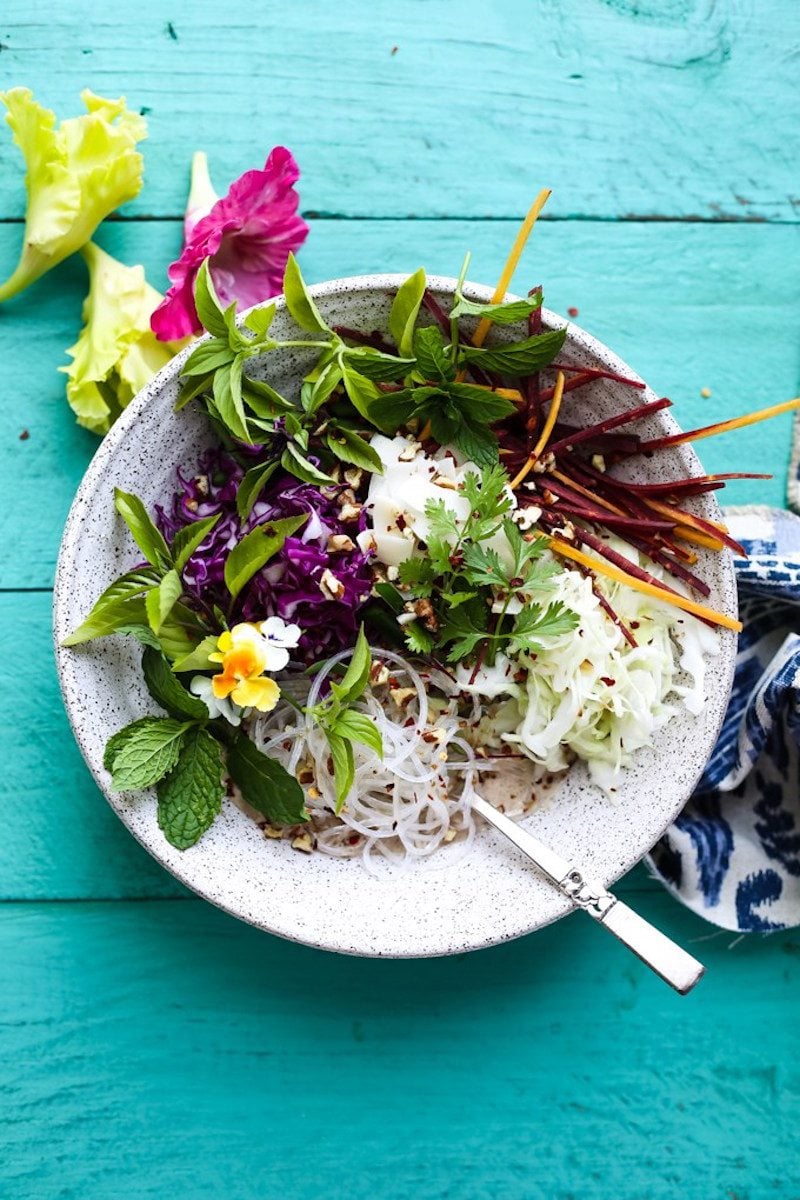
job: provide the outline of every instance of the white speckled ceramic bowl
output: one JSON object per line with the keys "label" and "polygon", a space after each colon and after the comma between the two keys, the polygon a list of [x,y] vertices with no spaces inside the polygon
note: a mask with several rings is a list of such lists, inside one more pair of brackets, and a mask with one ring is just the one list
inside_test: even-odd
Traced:
{"label": "white speckled ceramic bowl", "polygon": [[[245,921],[287,938],[344,953],[401,957],[443,955],[475,949],[528,933],[568,913],[570,905],[511,847],[491,831],[483,829],[468,860],[449,866],[393,874],[376,881],[356,862],[294,852],[287,842],[265,840],[256,825],[227,800],[215,825],[196,846],[182,853],[167,844],[157,825],[154,794],[113,794],[101,760],[107,736],[133,719],[156,709],[142,683],[137,644],[115,637],[75,649],[57,649],[58,669],[66,707],[80,748],[100,788],[129,830],[158,861],[195,892]],[[138,554],[111,501],[114,485],[138,493],[149,506],[173,492],[175,466],[191,467],[211,438],[203,417],[194,409],[173,412],[185,350],[136,398],[101,444],[77,493],[64,534],[55,581],[54,632],[57,646],[86,614],[102,588],[137,560]],[[609,885],[642,858],[673,819],[693,789],[714,744],[727,703],[735,651],[735,636],[721,631],[718,654],[707,674],[706,706],[698,718],[683,712],[661,731],[653,748],[641,751],[621,787],[618,804],[611,806],[578,766],[568,773],[554,798],[526,819],[531,829],[553,848]],[[334,280],[311,290],[328,321],[368,330],[385,327],[392,296],[403,277],[387,275]],[[569,362],[606,367],[630,377],[632,370],[585,332],[571,325],[563,355]],[[711,604],[728,613],[736,612],[735,582],[729,555],[705,557],[699,569],[711,588]],[[599,381],[581,401],[584,416],[598,418],[631,404],[631,392],[612,382]],[[268,377],[286,394],[296,394],[308,351],[270,356]],[[681,447],[658,459],[658,470],[685,477],[702,469],[691,448]],[[648,437],[678,430],[670,415],[660,412],[641,427]],[[434,277],[430,287],[445,302],[452,296],[455,280]],[[280,300],[274,328],[277,336],[290,336],[292,324]],[[470,285],[465,293],[474,300],[489,301],[491,289]],[[710,497],[699,502],[698,513],[717,518],[717,503]],[[646,479],[657,467],[643,458],[637,479]],[[494,335],[511,340],[523,333],[512,326]],[[564,325],[554,314],[544,312],[545,328]],[[649,389],[636,399],[656,399]]]}

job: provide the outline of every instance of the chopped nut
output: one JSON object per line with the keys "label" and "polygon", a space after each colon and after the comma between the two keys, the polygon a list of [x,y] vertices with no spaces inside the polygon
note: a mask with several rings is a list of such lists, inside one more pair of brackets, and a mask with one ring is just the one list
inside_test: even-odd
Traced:
{"label": "chopped nut", "polygon": [[440,743],[445,739],[446,735],[445,730],[434,728],[425,731],[422,735],[422,740],[429,744],[436,744]]}
{"label": "chopped nut", "polygon": [[410,440],[398,456],[398,461],[407,462],[413,461],[421,447],[421,443],[415,440]]}
{"label": "chopped nut", "polygon": [[275,840],[283,838],[283,830],[279,827],[267,823],[263,825],[262,830],[264,837]]}
{"label": "chopped nut", "polygon": [[202,474],[195,477],[194,482],[198,492],[204,497],[208,496],[209,492],[209,483],[208,476]]}
{"label": "chopped nut", "polygon": [[392,582],[396,581],[399,576],[399,568],[394,565],[388,565],[386,572],[387,579]]}
{"label": "chopped nut", "polygon": [[314,786],[308,787],[308,798],[314,800],[318,800],[322,798],[322,793]]}
{"label": "chopped nut", "polygon": [[328,552],[334,553],[337,552],[348,552],[355,549],[355,544],[349,536],[341,534],[332,535],[328,538],[327,547]]}
{"label": "chopped nut", "polygon": [[292,840],[291,845],[293,849],[309,854],[314,850],[314,840],[310,832],[303,832]]}
{"label": "chopped nut", "polygon": [[457,831],[451,828],[444,834],[443,841],[444,843],[448,843],[452,842],[457,835]]}
{"label": "chopped nut", "polygon": [[597,453],[599,454],[593,454],[591,460],[592,464],[596,470],[602,473],[606,472],[606,465],[604,455]]}
{"label": "chopped nut", "polygon": [[186,508],[193,512],[197,511],[199,506],[197,501],[192,498],[189,498],[184,501]]}
{"label": "chopped nut", "polygon": [[439,623],[429,598],[423,598],[414,602],[413,608],[416,615],[422,622],[426,629],[433,633],[439,631]]}
{"label": "chopped nut", "polygon": [[444,489],[456,491],[459,490],[457,482],[451,478],[443,474],[438,474],[433,477],[432,483],[437,486]]}
{"label": "chopped nut", "polygon": [[348,503],[341,506],[339,515],[342,522],[346,524],[357,521],[361,514],[362,506],[359,504]]}
{"label": "chopped nut", "polygon": [[711,389],[707,387],[703,387],[700,392],[701,398],[710,398],[712,394]]}
{"label": "chopped nut", "polygon": [[536,524],[541,516],[542,510],[538,507],[534,505],[529,506],[515,510],[512,515],[512,519],[518,526],[521,530],[526,531]]}
{"label": "chopped nut", "polygon": [[344,479],[349,484],[352,489],[358,489],[360,486],[363,479],[363,469],[352,467],[344,470]]}
{"label": "chopped nut", "polygon": [[389,670],[385,663],[380,661],[373,661],[370,671],[369,677],[371,685],[376,686],[385,684],[389,678]]}
{"label": "chopped nut", "polygon": [[345,586],[333,573],[329,568],[326,568],[321,577],[319,583],[320,590],[328,599],[340,600],[345,593]]}
{"label": "chopped nut", "polygon": [[404,709],[416,695],[416,689],[412,688],[390,688],[389,693],[392,700],[398,708]]}

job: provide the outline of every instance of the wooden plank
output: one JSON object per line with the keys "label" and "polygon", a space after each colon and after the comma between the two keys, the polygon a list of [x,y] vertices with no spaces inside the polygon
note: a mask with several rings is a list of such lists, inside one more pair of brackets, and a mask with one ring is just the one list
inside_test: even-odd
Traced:
{"label": "wooden plank", "polygon": [[[796,934],[746,940],[731,950],[729,934],[696,945],[710,969],[695,994],[679,999],[595,929],[575,917],[532,938],[459,959],[417,962],[349,960],[278,942],[196,902],[6,906],[0,924],[0,1048],[5,1065],[0,1173],[7,1200],[39,1200],[44,1196],[154,1200],[173,1194],[199,1200],[324,1196],[337,1200],[467,1197],[471,1200],[609,1200],[706,1200],[710,1197],[793,1198],[797,1193],[793,1149],[799,1115],[798,1023],[789,1017],[800,983],[800,945]],[[646,914],[686,940],[704,936],[705,927],[662,894],[647,898]]]}
{"label": "wooden plank", "polygon": [[[21,0],[6,0],[0,28],[2,86],[26,84],[62,116],[73,115],[83,86],[111,96],[122,92],[149,117],[148,184],[129,212],[175,216],[183,210],[189,157],[199,145],[209,150],[220,186],[261,161],[274,141],[291,146],[301,166],[304,209],[350,216],[521,216],[540,185],[555,188],[550,215],[795,221],[798,213],[796,130],[800,109],[793,53],[800,37],[800,6],[777,0],[744,5],[735,0],[673,0],[667,5],[629,0],[483,3],[477,0],[404,6],[380,0],[366,8],[355,0],[259,6],[174,3],[169,9],[155,0],[103,10],[89,0],[56,0],[37,10]],[[23,206],[18,154],[5,136],[0,141],[0,217],[19,215]]]}
{"label": "wooden plank", "polygon": [[[796,395],[798,383],[796,332],[800,285],[794,265],[800,245],[800,232],[793,226],[656,225],[568,222],[538,228],[518,275],[521,289],[543,280],[548,301],[557,311],[579,308],[578,322],[607,342],[656,387],[674,396],[676,416],[687,428]],[[77,331],[85,281],[82,263],[74,259],[0,312],[3,370],[0,376],[0,444],[4,469],[0,474],[0,581],[3,587],[43,587],[51,582],[61,528],[74,492],[98,441],[75,427],[56,368]],[[511,228],[503,222],[351,222],[317,221],[303,253],[303,265],[311,281],[383,269],[411,270],[423,262],[432,272],[457,273],[465,249],[473,249],[472,278],[486,282],[496,279],[509,244]],[[770,483],[735,484],[726,491],[729,502],[783,503],[791,418],[701,443],[704,460],[711,470],[746,468],[754,463],[776,474]],[[129,261],[143,260],[153,283],[163,286],[165,265],[178,250],[180,234],[176,224],[109,225],[103,232],[104,245]],[[19,228],[0,225],[0,268],[14,258]],[[711,399],[700,398],[701,388],[711,387]]]}

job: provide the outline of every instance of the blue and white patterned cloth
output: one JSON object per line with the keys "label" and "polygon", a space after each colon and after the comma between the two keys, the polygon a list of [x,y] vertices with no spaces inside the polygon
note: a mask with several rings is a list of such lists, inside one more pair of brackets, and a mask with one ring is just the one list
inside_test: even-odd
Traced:
{"label": "blue and white patterned cloth", "polygon": [[702,917],[726,929],[741,931],[770,931],[800,924],[800,517],[786,511],[757,507],[726,509],[725,516],[734,537],[743,544],[750,558],[735,561],[743,631],[740,635],[734,686],[721,735],[694,796],[649,857],[650,865],[673,894]]}

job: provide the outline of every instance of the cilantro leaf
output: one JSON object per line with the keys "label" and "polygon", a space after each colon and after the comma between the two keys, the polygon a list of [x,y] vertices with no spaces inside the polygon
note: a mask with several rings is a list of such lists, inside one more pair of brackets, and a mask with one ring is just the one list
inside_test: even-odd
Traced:
{"label": "cilantro leaf", "polygon": [[463,549],[463,567],[462,572],[467,581],[474,586],[503,586],[507,580],[507,575],[497,551],[493,548],[476,542],[466,545]]}
{"label": "cilantro leaf", "polygon": [[411,653],[422,655],[429,654],[434,648],[436,641],[434,635],[418,622],[414,621],[403,627],[406,646]]}
{"label": "cilantro leaf", "polygon": [[447,657],[448,662],[457,662],[471,654],[488,633],[489,608],[481,599],[463,605],[449,612],[445,623],[440,632],[439,642],[443,645],[453,643]]}
{"label": "cilantro leaf", "polygon": [[550,604],[544,612],[540,606],[535,604],[525,609],[517,615],[509,640],[509,648],[513,652],[542,650],[540,639],[544,637],[554,637],[569,633],[577,627],[579,619],[577,614],[558,601]]}
{"label": "cilantro leaf", "polygon": [[158,823],[170,844],[182,850],[194,845],[212,824],[220,810],[224,787],[221,753],[219,744],[206,729],[198,726],[189,731],[186,735],[174,768],[156,784],[158,800]]}
{"label": "cilantro leaf", "polygon": [[419,598],[430,596],[435,581],[438,573],[430,559],[415,557],[406,560],[398,565],[398,581],[413,592]]}

